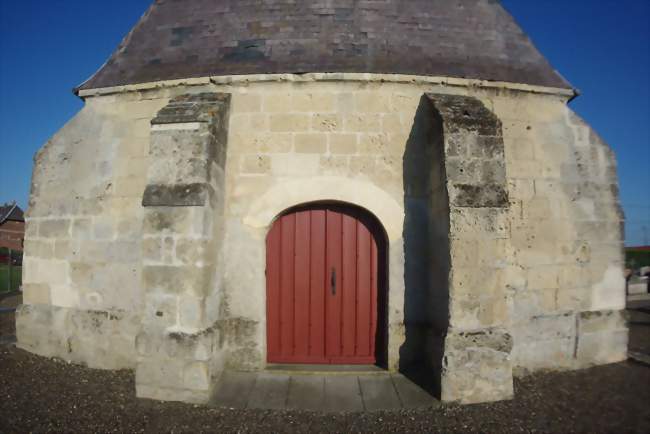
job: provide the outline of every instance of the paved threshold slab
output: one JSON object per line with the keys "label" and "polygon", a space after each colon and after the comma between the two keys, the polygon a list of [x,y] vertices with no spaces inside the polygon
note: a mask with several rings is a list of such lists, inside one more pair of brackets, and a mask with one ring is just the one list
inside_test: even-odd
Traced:
{"label": "paved threshold slab", "polygon": [[296,375],[290,377],[289,389],[286,409],[292,409],[316,411],[320,411],[323,409],[325,400],[325,378],[321,376]]}
{"label": "paved threshold slab", "polygon": [[275,371],[253,372],[240,372],[226,371],[217,385],[215,396],[211,404],[216,406],[241,409],[245,408],[303,410],[328,413],[374,411],[392,411],[404,408],[425,408],[440,404],[435,398],[403,375],[386,373],[382,375],[370,374],[357,375],[311,374],[301,372],[290,375]]}
{"label": "paved threshold slab", "polygon": [[241,409],[246,408],[248,400],[257,378],[257,373],[225,371],[222,376],[217,385],[217,390],[214,398],[212,404],[216,406]]}
{"label": "paved threshold slab", "polygon": [[358,378],[356,377],[333,376],[324,378],[325,388],[325,397],[323,410],[327,412],[359,412],[364,410]]}
{"label": "paved threshold slab", "polygon": [[423,389],[401,374],[392,374],[391,378],[395,387],[403,408],[408,409],[413,409],[417,408],[430,407],[439,403],[440,402]]}
{"label": "paved threshold slab", "polygon": [[402,409],[401,403],[391,377],[387,376],[358,376],[364,406],[367,411],[392,410]]}
{"label": "paved threshold slab", "polygon": [[288,395],[290,377],[287,375],[264,373],[259,373],[247,404],[247,408],[266,409],[285,409]]}

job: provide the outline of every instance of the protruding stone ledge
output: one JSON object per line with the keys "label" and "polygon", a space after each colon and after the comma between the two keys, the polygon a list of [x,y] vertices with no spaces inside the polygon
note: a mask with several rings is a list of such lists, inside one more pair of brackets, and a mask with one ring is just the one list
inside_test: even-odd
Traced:
{"label": "protruding stone ledge", "polygon": [[174,206],[204,206],[209,196],[209,185],[206,183],[194,183],[192,184],[160,185],[156,184],[151,184],[146,187],[143,197],[142,204],[145,207],[162,206],[176,207]]}
{"label": "protruding stone ledge", "polygon": [[179,124],[196,122],[207,123],[213,122],[217,114],[223,111],[223,106],[230,104],[230,94],[218,93],[201,93],[197,94],[187,94],[179,96],[171,100],[169,104],[159,111],[157,115],[151,122],[152,125],[169,124]]}

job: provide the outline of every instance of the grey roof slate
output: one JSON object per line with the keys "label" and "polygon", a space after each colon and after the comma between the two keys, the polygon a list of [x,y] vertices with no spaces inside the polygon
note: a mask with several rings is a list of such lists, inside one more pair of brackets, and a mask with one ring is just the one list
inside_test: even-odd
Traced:
{"label": "grey roof slate", "polygon": [[344,72],[390,73],[468,78],[565,88],[572,88],[552,67],[497,0],[156,0],[101,69],[76,90],[107,87],[163,80],[208,76],[272,73]]}

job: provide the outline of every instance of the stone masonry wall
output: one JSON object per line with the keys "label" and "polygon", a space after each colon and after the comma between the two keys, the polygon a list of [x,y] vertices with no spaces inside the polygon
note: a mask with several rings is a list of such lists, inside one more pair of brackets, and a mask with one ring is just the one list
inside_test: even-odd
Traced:
{"label": "stone masonry wall", "polygon": [[543,369],[569,369],[625,360],[627,356],[627,328],[624,316],[625,298],[625,283],[623,275],[622,213],[619,204],[615,157],[612,151],[585,122],[564,105],[552,98],[541,98],[523,94],[511,99],[495,98],[492,105],[503,123],[511,211],[508,217],[511,237],[509,251],[511,260],[507,268],[506,280],[509,296],[509,308],[514,338],[513,363],[518,374]]}
{"label": "stone masonry wall", "polygon": [[165,99],[128,95],[89,100],[79,113],[60,130],[35,156],[29,207],[26,217],[26,228],[23,279],[25,304],[17,311],[17,337],[19,346],[36,353],[84,363],[97,368],[131,368],[135,366],[134,337],[140,325],[140,313],[144,301],[141,286],[142,195],[145,185],[150,124],[154,113],[166,104]]}
{"label": "stone masonry wall", "polygon": [[[198,329],[214,325],[225,368],[258,369],[265,367],[265,235],[275,216],[293,204],[319,200],[335,200],[359,204],[377,216],[385,228],[389,243],[389,368],[397,369],[405,336],[404,153],[424,93],[473,96],[501,121],[509,205],[488,219],[489,210],[472,209],[469,216],[452,214],[451,235],[463,222],[463,239],[452,241],[451,252],[466,261],[461,272],[452,273],[448,288],[457,288],[465,280],[481,294],[450,305],[450,327],[461,324],[495,328],[499,349],[505,341],[500,329],[510,328],[513,346],[509,361],[516,373],[544,369],[573,368],[620,360],[625,356],[627,332],[622,314],[624,292],[619,211],[614,159],[608,147],[566,105],[566,97],[518,91],[407,82],[393,83],[386,77],[344,81],[342,77],[325,81],[240,80],[216,79],[211,83],[145,89],[88,97],[85,106],[36,156],[25,243],[25,305],[17,312],[18,344],[31,351],[105,368],[134,367],[138,358],[134,342],[146,315],[156,315],[147,298],[144,282],[145,231],[152,222],[142,205],[150,159],[151,119],[176,96],[206,92],[231,94],[227,160],[224,169],[222,248],[216,252],[219,271],[212,282],[214,298],[207,298]],[[467,171],[464,160],[449,155],[451,169]],[[483,298],[503,299],[496,310],[485,310]],[[488,265],[472,252],[496,258]],[[472,242],[472,232],[492,241]],[[503,181],[504,172],[484,172]],[[484,335],[485,345],[492,345],[492,337]],[[160,255],[171,254],[163,244]],[[178,331],[196,337],[190,329]]]}

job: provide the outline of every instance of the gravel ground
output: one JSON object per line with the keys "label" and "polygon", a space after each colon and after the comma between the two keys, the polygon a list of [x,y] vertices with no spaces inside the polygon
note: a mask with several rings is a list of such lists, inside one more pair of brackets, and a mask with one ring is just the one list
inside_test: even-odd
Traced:
{"label": "gravel ground", "polygon": [[[0,347],[0,432],[14,433],[31,432],[216,432],[230,433],[273,432],[443,432],[447,433],[474,432],[501,433],[541,432],[568,433],[575,432],[650,433],[650,367],[628,362],[573,372],[537,374],[515,381],[516,399],[512,401],[468,406],[445,405],[431,409],[385,413],[345,414],[323,414],[303,412],[235,410],[141,400],[134,398],[134,375],[129,371],[100,371],[32,355],[12,346]],[[3,317],[0,325],[4,328],[7,323]]]}
{"label": "gravel ground", "polygon": [[630,329],[629,340],[629,350],[641,352],[650,355],[650,309],[646,309],[642,310],[629,310],[629,325]]}

